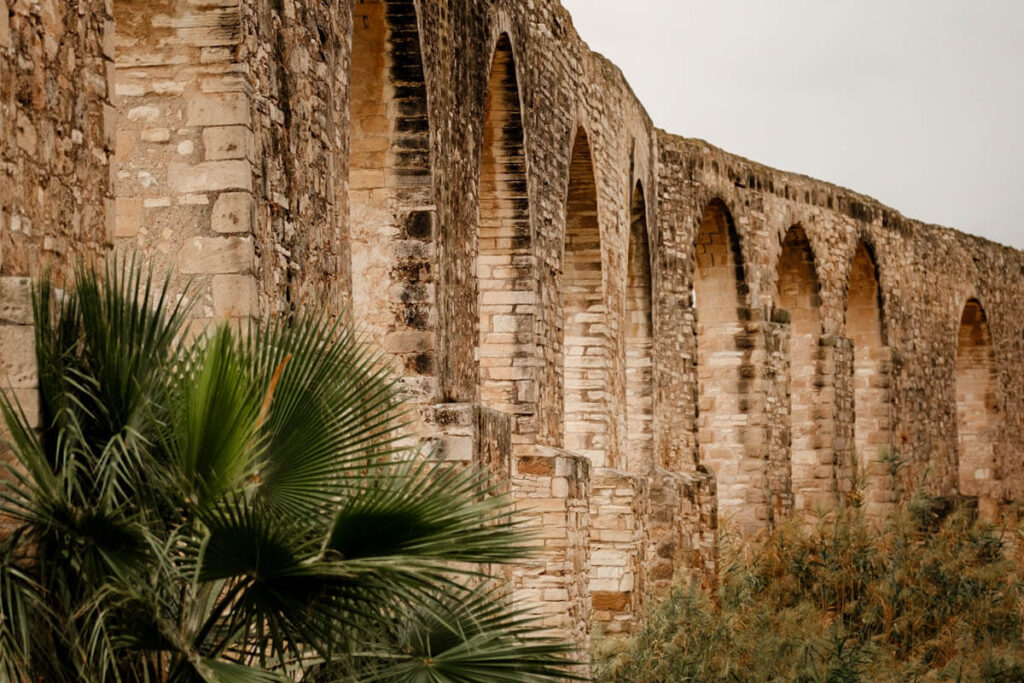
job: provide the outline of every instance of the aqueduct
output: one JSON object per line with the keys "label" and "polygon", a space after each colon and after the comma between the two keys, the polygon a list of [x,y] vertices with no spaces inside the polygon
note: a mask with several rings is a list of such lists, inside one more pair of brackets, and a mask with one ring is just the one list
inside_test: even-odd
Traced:
{"label": "aqueduct", "polygon": [[0,0],[0,362],[26,406],[35,400],[26,279],[47,266],[64,273],[77,257],[132,246],[177,282],[193,279],[199,322],[276,315],[313,302],[344,309],[389,353],[420,416],[419,431],[453,461],[477,461],[508,482],[520,507],[541,524],[545,553],[515,576],[518,597],[538,603],[547,623],[584,641],[596,621],[612,632],[628,630],[650,595],[682,574],[714,575],[718,525],[756,536],[791,515],[810,515],[862,496],[868,514],[880,515],[919,484],[938,494],[977,498],[980,514],[1009,519],[1024,495],[1024,381],[1022,377],[1024,254],[992,242],[912,220],[856,192],[761,165],[655,127],[616,67],[587,49],[556,0],[348,0],[341,2],[233,0]]}

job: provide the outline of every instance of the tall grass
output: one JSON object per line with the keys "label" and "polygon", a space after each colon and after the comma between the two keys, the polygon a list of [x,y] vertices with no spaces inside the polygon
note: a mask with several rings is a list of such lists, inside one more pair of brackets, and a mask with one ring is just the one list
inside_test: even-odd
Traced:
{"label": "tall grass", "polygon": [[600,640],[595,651],[595,678],[599,681],[651,682],[660,681],[1024,681],[1024,560],[1016,549],[1020,543],[1005,544],[1006,531],[975,521],[970,507],[918,494],[882,526],[866,520],[858,509],[847,510],[811,529],[790,525],[777,531],[761,544],[745,544],[736,539],[723,539],[723,572],[716,592],[680,585],[651,615],[645,627],[630,640]]}

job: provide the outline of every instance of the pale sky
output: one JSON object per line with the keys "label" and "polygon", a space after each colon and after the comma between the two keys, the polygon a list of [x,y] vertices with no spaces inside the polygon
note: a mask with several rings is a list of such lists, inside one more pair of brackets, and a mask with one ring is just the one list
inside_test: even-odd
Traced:
{"label": "pale sky", "polygon": [[1024,249],[1024,0],[563,0],[582,38],[620,67],[657,126],[681,135],[701,138],[728,151],[783,170],[806,174],[870,195],[912,218],[945,225]]}

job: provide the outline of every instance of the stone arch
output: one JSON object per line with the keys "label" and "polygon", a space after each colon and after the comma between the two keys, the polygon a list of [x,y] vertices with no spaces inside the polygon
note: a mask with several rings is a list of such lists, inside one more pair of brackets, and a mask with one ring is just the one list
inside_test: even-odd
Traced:
{"label": "stone arch", "polygon": [[636,181],[630,203],[630,222],[627,264],[625,310],[626,365],[626,464],[629,471],[644,472],[653,464],[653,334],[651,253],[647,217],[647,208],[642,182]]}
{"label": "stone arch", "polygon": [[[695,255],[691,299],[696,316],[698,461],[709,468],[716,476],[719,511],[734,519],[751,511],[747,504],[749,491],[762,489],[762,472],[754,473],[744,466],[745,449],[744,442],[749,406],[749,379],[743,376],[750,362],[750,350],[744,322],[749,316],[746,274],[739,239],[731,213],[721,200],[713,199],[704,209],[695,240]],[[744,524],[751,520],[737,520]]]}
{"label": "stone arch", "polygon": [[812,247],[805,231],[800,225],[794,225],[786,232],[777,268],[777,306],[788,313],[789,331],[789,396],[790,462],[794,509],[808,511],[830,506],[835,492],[835,465],[827,455],[830,444],[826,444],[820,427],[826,408],[821,401],[818,365],[823,324],[820,288]]}
{"label": "stone arch", "polygon": [[995,447],[1000,427],[1000,413],[994,347],[986,313],[980,301],[974,297],[966,302],[961,315],[957,337],[956,368],[956,394],[958,449],[958,486],[961,494],[978,498],[980,511],[991,515],[998,493],[998,485]]}
{"label": "stone arch", "polygon": [[889,352],[886,340],[882,301],[876,260],[869,244],[861,239],[858,243],[850,265],[845,314],[845,333],[853,345],[853,392],[854,412],[853,439],[857,466],[863,477],[866,508],[871,512],[878,511],[881,505],[890,502],[891,478],[885,459],[890,445]]}
{"label": "stone arch", "polygon": [[534,346],[534,299],[535,281],[523,127],[515,59],[508,34],[504,33],[497,40],[491,67],[486,98],[481,159],[477,275],[478,279],[480,386],[481,401],[489,407],[520,415],[534,413],[535,382],[530,361]]}
{"label": "stone arch", "polygon": [[564,418],[563,444],[566,449],[587,455],[597,467],[614,466],[607,461],[608,443],[608,421],[606,412],[608,355],[607,351],[606,314],[596,181],[591,148],[586,130],[578,128],[572,148],[567,193],[563,265],[561,289],[563,317],[563,376]]}
{"label": "stone arch", "polygon": [[[430,373],[432,364],[432,348],[408,344],[408,332],[432,327],[431,300],[432,274],[426,244],[433,239],[433,207],[429,117],[416,5],[412,0],[364,0],[354,4],[350,86],[349,197],[349,232],[352,267],[353,312],[362,326],[376,339],[403,356],[406,374]],[[404,335],[402,344],[390,344],[387,339],[392,333]]]}

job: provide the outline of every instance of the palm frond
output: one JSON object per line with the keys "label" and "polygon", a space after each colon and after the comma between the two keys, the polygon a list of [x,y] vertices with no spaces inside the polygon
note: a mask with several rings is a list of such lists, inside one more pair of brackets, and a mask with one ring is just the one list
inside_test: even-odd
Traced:
{"label": "palm frond", "polygon": [[264,426],[267,439],[266,458],[261,471],[260,495],[283,514],[320,514],[359,477],[352,477],[371,461],[396,451],[401,416],[397,403],[398,383],[388,372],[380,356],[358,341],[351,329],[321,313],[311,313],[290,321],[273,321],[253,327],[244,352],[250,356],[257,385],[269,388],[275,374],[287,360],[273,393],[272,402]]}
{"label": "palm frond", "polygon": [[343,558],[399,555],[451,562],[506,563],[521,560],[533,551],[525,532],[508,515],[510,500],[488,485],[486,473],[419,458],[407,458],[382,464],[371,470],[372,475],[359,479],[359,488],[346,495],[340,503],[326,547]]}
{"label": "palm frond", "polygon": [[179,413],[171,416],[171,424],[176,425],[169,436],[174,463],[179,469],[182,489],[186,498],[201,507],[217,502],[226,494],[237,490],[256,473],[261,450],[258,428],[260,396],[235,348],[236,343],[228,325],[221,325],[208,338],[188,366],[182,369],[175,382],[179,397],[175,402]]}
{"label": "palm frond", "polygon": [[436,681],[440,683],[469,683],[483,680],[504,683],[527,683],[556,680],[583,680],[572,671],[579,664],[572,659],[575,650],[566,644],[542,634],[533,622],[520,611],[512,609],[506,586],[489,582],[444,595],[438,595],[437,600],[420,602],[396,618],[387,643],[378,643],[379,651],[367,648],[353,656],[358,670],[372,670],[372,674],[360,680],[411,683],[418,681]]}

